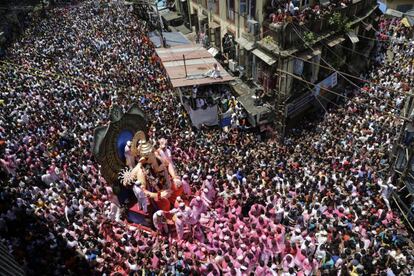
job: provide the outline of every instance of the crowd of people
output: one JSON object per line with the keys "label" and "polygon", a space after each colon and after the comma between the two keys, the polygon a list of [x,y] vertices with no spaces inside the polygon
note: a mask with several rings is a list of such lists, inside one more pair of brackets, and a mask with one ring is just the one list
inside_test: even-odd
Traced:
{"label": "crowd of people", "polygon": [[[366,77],[380,85],[367,85],[360,89],[355,88],[343,105],[331,110],[320,120],[305,122],[282,142],[261,139],[260,135],[234,128],[227,132],[210,129],[193,129],[177,99],[172,96],[171,86],[147,36],[145,23],[135,16],[129,6],[112,6],[109,2],[88,0],[78,5],[49,11],[46,18],[33,22],[20,39],[7,50],[6,59],[0,61],[0,89],[4,105],[0,107],[0,132],[2,187],[0,194],[0,238],[30,274],[169,275],[411,275],[414,265],[410,235],[392,207],[388,197],[395,186],[387,176],[389,165],[388,153],[401,121],[398,116],[404,91],[413,85],[411,77],[413,42],[404,35],[404,28],[390,28],[399,22],[383,19],[382,32],[401,39],[388,39],[378,45],[376,62]],[[133,103],[138,103],[149,118],[151,141],[163,137],[167,139],[176,170],[190,189],[186,194],[191,197],[191,204],[177,203],[175,221],[182,221],[183,230],[176,224],[178,236],[149,232],[127,222],[123,213],[115,221],[110,215],[114,195],[103,177],[91,152],[94,128],[107,123],[110,106],[115,103],[126,109]],[[396,58],[387,61],[386,49],[392,49]]]}
{"label": "crowd of people", "polygon": [[310,5],[309,1],[302,1],[302,5],[300,0],[271,0],[269,8],[269,18],[271,23],[279,23],[296,21],[305,23],[324,16],[329,16],[333,14],[336,10],[347,7],[353,1],[347,0],[316,1]]}

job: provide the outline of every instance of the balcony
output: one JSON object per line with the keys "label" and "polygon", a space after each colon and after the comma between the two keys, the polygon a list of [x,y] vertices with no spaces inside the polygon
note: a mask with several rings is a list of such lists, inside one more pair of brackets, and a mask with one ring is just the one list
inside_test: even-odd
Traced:
{"label": "balcony", "polygon": [[284,12],[279,8],[271,7],[266,10],[267,14],[267,18],[263,23],[263,38],[270,37],[266,40],[271,41],[265,48],[271,49],[276,47],[281,51],[293,48],[304,48],[304,38],[308,44],[313,44],[337,32],[343,31],[344,29],[348,28],[364,19],[374,11],[377,5],[376,0],[355,0],[345,6],[333,6],[330,4],[323,6],[313,6],[313,8],[308,7],[301,10],[295,10],[295,16],[291,16]]}

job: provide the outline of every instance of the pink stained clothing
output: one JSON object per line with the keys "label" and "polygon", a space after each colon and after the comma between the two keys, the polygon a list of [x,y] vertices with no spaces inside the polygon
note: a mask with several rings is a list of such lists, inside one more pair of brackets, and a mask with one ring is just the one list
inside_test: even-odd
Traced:
{"label": "pink stained clothing", "polygon": [[193,254],[189,251],[185,251],[183,255],[184,255],[185,259],[192,259]]}
{"label": "pink stained clothing", "polygon": [[176,218],[175,221],[175,225],[178,239],[181,240],[183,239],[184,231],[184,224],[183,220],[182,220],[178,218]]}
{"label": "pink stained clothing", "polygon": [[216,195],[216,193],[214,189],[215,188],[210,188],[207,193],[203,192],[202,194],[203,198],[204,196],[208,201],[213,202],[214,199]]}
{"label": "pink stained clothing", "polygon": [[193,236],[194,236],[195,239],[202,243],[205,243],[205,236],[200,227],[195,227]]}
{"label": "pink stained clothing", "polygon": [[313,270],[312,265],[309,261],[309,259],[307,258],[305,258],[302,263],[302,267],[304,271],[305,275],[309,275],[312,271]]}
{"label": "pink stained clothing", "polygon": [[151,260],[151,263],[152,269],[159,269],[159,258],[154,254]]}
{"label": "pink stained clothing", "polygon": [[273,254],[271,250],[267,249],[265,249],[261,252],[260,259],[261,260],[266,264],[267,264],[270,259],[273,258]]}
{"label": "pink stained clothing", "polygon": [[237,260],[230,257],[231,261],[233,264],[234,268],[238,269],[242,266],[241,265]]}
{"label": "pink stained clothing", "polygon": [[394,216],[392,211],[388,211],[386,215],[386,219],[390,221],[392,221],[394,217]]}
{"label": "pink stained clothing", "polygon": [[267,275],[264,273],[266,272],[265,268],[261,267],[262,266],[257,266],[254,272],[255,275],[259,276],[263,276]]}
{"label": "pink stained clothing", "polygon": [[276,239],[276,243],[278,251],[276,252],[283,253],[284,251],[286,246],[285,245],[285,239],[284,234],[277,234]]}
{"label": "pink stained clothing", "polygon": [[333,216],[333,212],[330,212],[328,208],[327,210],[322,213],[328,218],[332,218]]}
{"label": "pink stained clothing", "polygon": [[236,219],[236,223],[233,225],[235,230],[241,229],[240,228],[242,225],[244,228],[245,224],[245,223],[238,218]]}
{"label": "pink stained clothing", "polygon": [[207,240],[208,240],[211,245],[215,239],[214,238],[212,230],[211,232],[210,230],[207,234]]}
{"label": "pink stained clothing", "polygon": [[166,148],[163,149],[159,148],[158,151],[158,153],[160,156],[161,157],[168,161],[169,163],[173,163],[172,158],[172,157],[170,149]]}
{"label": "pink stained clothing", "polygon": [[203,187],[208,189],[208,193],[206,194],[206,198],[211,201],[216,197],[216,192],[214,187],[214,183],[212,179],[211,181],[205,180],[203,184]]}
{"label": "pink stained clothing", "polygon": [[206,193],[203,191],[202,191],[200,196],[205,204],[211,205],[214,202],[209,198],[208,197],[208,192]]}
{"label": "pink stained clothing", "polygon": [[[289,269],[290,268],[295,266],[295,264],[293,256],[290,254],[286,254],[282,261],[282,263],[283,271],[287,272]],[[287,257],[290,256],[291,258],[291,262],[288,262]]]}
{"label": "pink stained clothing", "polygon": [[192,207],[192,217],[197,221],[198,221],[201,215],[201,213],[205,212],[207,210],[207,206],[204,202],[203,200],[199,201],[195,198],[193,199],[192,199],[190,203],[190,207]]}
{"label": "pink stained clothing", "polygon": [[299,267],[302,267],[303,263],[303,262],[306,258],[306,256],[304,256],[301,252],[300,248],[297,247],[297,252],[294,260],[296,265]]}
{"label": "pink stained clothing", "polygon": [[184,193],[189,196],[191,195],[191,189],[189,184],[186,180],[182,179],[182,185]]}
{"label": "pink stained clothing", "polygon": [[0,159],[0,164],[8,174],[14,175],[15,173],[16,167],[14,163],[10,159],[6,158],[7,159]]}
{"label": "pink stained clothing", "polygon": [[263,205],[259,204],[253,204],[249,212],[249,217],[252,218],[256,219],[260,216],[260,212],[265,211],[266,209]]}
{"label": "pink stained clothing", "polygon": [[341,218],[345,216],[345,215],[341,213],[338,209],[335,209],[334,211],[335,215],[336,213],[338,217]]}
{"label": "pink stained clothing", "polygon": [[205,258],[205,254],[200,250],[195,251],[194,253],[198,260],[204,260]]}
{"label": "pink stained clothing", "polygon": [[240,248],[239,247],[236,251],[236,256],[239,257],[237,256],[242,256],[244,252],[245,251]]}

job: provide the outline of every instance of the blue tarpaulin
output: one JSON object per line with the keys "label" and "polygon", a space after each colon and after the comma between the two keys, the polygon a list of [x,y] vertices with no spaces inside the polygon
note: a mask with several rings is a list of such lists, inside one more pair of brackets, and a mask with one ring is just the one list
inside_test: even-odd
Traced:
{"label": "blue tarpaulin", "polygon": [[[166,40],[167,45],[171,46],[175,46],[191,44],[189,40],[182,34],[179,32],[163,32],[163,35]],[[159,34],[152,31],[149,35],[150,40],[153,42],[156,48],[161,47],[161,42]]]}
{"label": "blue tarpaulin", "polygon": [[167,1],[165,0],[159,0],[154,2],[158,3],[157,4],[159,10],[167,8]]}
{"label": "blue tarpaulin", "polygon": [[379,1],[378,0],[379,8],[382,12],[382,13],[386,13],[385,12],[387,9],[387,5],[386,4]]}

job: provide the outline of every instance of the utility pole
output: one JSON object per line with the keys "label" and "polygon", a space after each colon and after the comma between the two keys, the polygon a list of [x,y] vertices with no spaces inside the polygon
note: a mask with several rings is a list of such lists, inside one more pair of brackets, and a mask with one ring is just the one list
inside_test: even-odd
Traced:
{"label": "utility pole", "polygon": [[166,47],[165,42],[163,34],[163,27],[162,18],[159,12],[158,5],[158,1],[156,1],[155,5],[158,18],[159,18],[159,25],[160,31],[159,29],[161,42],[162,47]]}
{"label": "utility pole", "polygon": [[[278,72],[278,92],[276,96],[276,102],[275,106],[276,112],[276,126],[280,136],[281,141],[283,142],[285,134],[286,128],[286,116],[287,112],[286,109],[286,96],[287,80],[287,76],[282,72],[284,71],[282,61],[281,54],[279,51],[278,58],[278,63],[277,65],[279,69]],[[281,88],[283,84],[284,88]]]}
{"label": "utility pole", "polygon": [[187,0],[188,17],[189,19],[189,26],[192,32],[192,24],[191,20],[192,22],[191,13],[191,9],[190,0]]}

